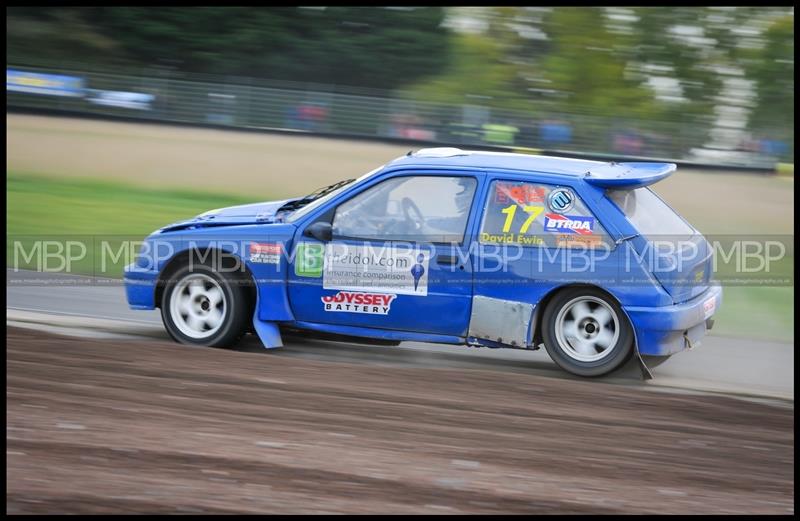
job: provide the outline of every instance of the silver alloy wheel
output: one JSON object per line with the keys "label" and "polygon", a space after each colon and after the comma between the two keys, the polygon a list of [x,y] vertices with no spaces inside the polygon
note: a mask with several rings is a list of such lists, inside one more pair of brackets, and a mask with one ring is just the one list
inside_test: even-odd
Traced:
{"label": "silver alloy wheel", "polygon": [[223,324],[227,305],[225,295],[219,283],[208,275],[197,273],[193,273],[186,276],[175,285],[170,300],[170,315],[176,327],[185,335],[194,339],[206,338],[216,333]]}
{"label": "silver alloy wheel", "polygon": [[556,339],[565,354],[581,362],[593,362],[603,359],[611,353],[618,340],[620,331],[620,323],[616,313],[610,305],[601,299],[593,296],[582,296],[571,300],[561,307],[555,321],[555,329]]}

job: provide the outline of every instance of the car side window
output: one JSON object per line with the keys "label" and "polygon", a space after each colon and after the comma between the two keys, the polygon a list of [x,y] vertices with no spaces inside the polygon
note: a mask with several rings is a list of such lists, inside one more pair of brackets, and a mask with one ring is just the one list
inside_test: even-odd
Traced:
{"label": "car side window", "polygon": [[545,184],[516,181],[494,180],[490,188],[484,209],[484,213],[478,241],[484,244],[512,244],[524,246],[586,248],[596,248],[602,246],[613,248],[613,243],[603,227],[571,188]]}
{"label": "car side window", "polygon": [[446,243],[462,243],[477,183],[476,178],[465,176],[404,176],[386,180],[368,189],[340,205],[336,210],[332,225],[333,237],[371,240]]}

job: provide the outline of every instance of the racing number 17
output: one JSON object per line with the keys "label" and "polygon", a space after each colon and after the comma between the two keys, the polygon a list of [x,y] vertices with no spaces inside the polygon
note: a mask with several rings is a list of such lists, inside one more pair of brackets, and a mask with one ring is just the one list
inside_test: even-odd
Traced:
{"label": "racing number 17", "polygon": [[[544,210],[544,207],[538,206],[529,206],[525,205],[523,210],[529,214],[528,219],[523,223],[520,229],[520,234],[526,234],[530,226]],[[503,233],[509,233],[517,208],[517,204],[513,204],[501,210],[502,213],[506,214],[506,218],[502,230]]]}

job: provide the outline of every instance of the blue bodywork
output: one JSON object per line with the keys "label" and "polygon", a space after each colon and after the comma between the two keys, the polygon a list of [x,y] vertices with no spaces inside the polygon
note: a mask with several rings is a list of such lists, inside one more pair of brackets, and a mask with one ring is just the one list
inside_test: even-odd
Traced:
{"label": "blue bodywork", "polygon": [[[153,309],[160,306],[158,280],[193,248],[225,251],[242,259],[257,288],[257,302],[253,317],[254,329],[267,348],[281,346],[280,326],[316,331],[389,340],[407,340],[500,347],[535,348],[540,342],[539,323],[548,299],[561,288],[580,284],[598,287],[618,302],[633,326],[638,353],[665,356],[692,346],[704,335],[711,323],[710,316],[721,304],[721,289],[710,284],[711,251],[701,234],[693,235],[693,255],[679,268],[670,267],[658,274],[640,258],[650,245],[606,193],[610,189],[634,189],[653,184],[673,173],[676,165],[659,163],[613,163],[513,154],[434,149],[429,153],[410,154],[395,160],[324,198],[324,202],[299,211],[299,219],[278,212],[294,199],[219,209],[160,229],[146,238],[143,255],[125,269],[127,301],[133,309]],[[324,289],[322,276],[309,276],[297,268],[299,248],[324,245],[308,233],[308,227],[349,199],[389,178],[409,175],[470,177],[477,182],[462,244],[427,244],[429,279],[426,296],[396,294],[386,314],[326,313],[321,302],[337,294],[337,289]],[[478,239],[490,187],[495,180],[534,182],[571,189],[599,222],[615,245],[590,274],[564,273],[563,263],[569,252],[561,249],[548,256],[544,247],[516,247],[511,254],[497,255],[497,244],[483,245]],[[475,298],[522,304],[532,315],[524,318],[530,325],[521,342],[476,336],[471,326]],[[280,245],[283,255],[271,262],[254,262],[248,254],[252,243]],[[334,242],[353,245],[359,242],[334,238]],[[435,259],[458,259],[442,266]]]}

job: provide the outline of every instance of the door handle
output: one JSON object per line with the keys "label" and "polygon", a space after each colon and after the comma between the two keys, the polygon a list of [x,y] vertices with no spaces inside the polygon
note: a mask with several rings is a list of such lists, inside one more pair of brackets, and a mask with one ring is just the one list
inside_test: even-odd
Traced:
{"label": "door handle", "polygon": [[455,265],[458,260],[456,256],[448,255],[437,255],[436,260],[437,264],[442,265]]}

